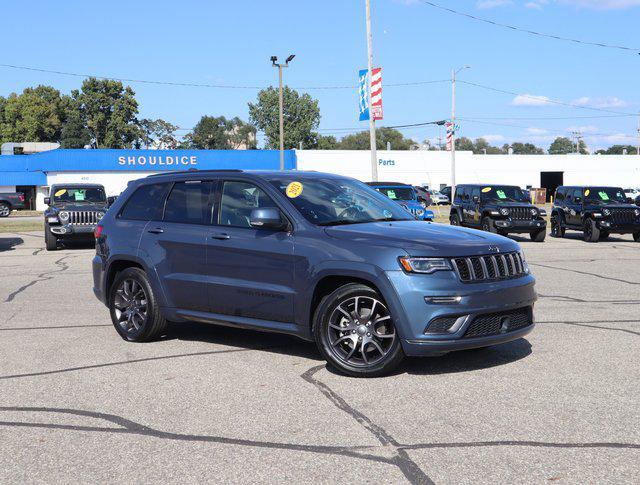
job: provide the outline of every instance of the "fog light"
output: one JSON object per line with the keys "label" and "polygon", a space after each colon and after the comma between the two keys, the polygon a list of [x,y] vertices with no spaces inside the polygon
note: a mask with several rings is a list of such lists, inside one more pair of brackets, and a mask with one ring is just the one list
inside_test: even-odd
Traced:
{"label": "fog light", "polygon": [[430,297],[424,297],[426,304],[456,304],[460,303],[462,296],[432,296]]}

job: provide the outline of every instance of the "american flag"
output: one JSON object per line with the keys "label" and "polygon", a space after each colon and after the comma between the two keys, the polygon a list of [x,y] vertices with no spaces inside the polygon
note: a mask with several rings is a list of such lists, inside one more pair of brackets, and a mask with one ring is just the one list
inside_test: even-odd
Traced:
{"label": "american flag", "polygon": [[381,68],[372,68],[371,85],[371,110],[374,120],[383,120],[382,95],[382,77]]}

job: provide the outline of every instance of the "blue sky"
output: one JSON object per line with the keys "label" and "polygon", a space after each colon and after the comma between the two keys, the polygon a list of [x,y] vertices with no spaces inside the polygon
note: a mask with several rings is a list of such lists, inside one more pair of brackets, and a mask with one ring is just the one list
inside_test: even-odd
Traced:
{"label": "blue sky", "polygon": [[[364,0],[306,0],[164,1],[28,1],[3,1],[2,53],[0,63],[124,78],[246,86],[261,86],[275,83],[277,71],[270,66],[269,56],[297,56],[285,74],[286,83],[294,87],[356,85],[358,68],[366,67]],[[489,138],[494,144],[516,141],[533,141],[546,149],[554,137],[580,128],[590,148],[635,142],[636,124],[635,117],[583,118],[615,114],[550,104],[548,99],[624,113],[640,112],[637,77],[640,72],[640,56],[634,52],[580,45],[533,36],[481,23],[427,6],[420,0],[372,0],[375,64],[383,67],[383,85],[449,78],[451,68],[472,65],[472,69],[462,72],[459,79],[523,95],[519,97],[462,84],[458,88],[458,112],[462,136]],[[442,5],[502,23],[573,38],[640,48],[636,25],[640,14],[640,0],[433,0]],[[140,117],[162,118],[190,129],[203,114],[247,117],[247,102],[255,99],[257,90],[167,86],[131,83],[140,102]],[[450,117],[450,83],[384,88],[385,125],[411,124]],[[357,122],[357,89],[308,90],[321,103],[321,133],[342,136],[347,130],[367,129],[366,123]],[[0,94],[5,95],[31,85],[50,84],[66,93],[80,85],[80,78],[18,70],[0,67]],[[437,127],[404,128],[403,133],[417,140],[438,137]]]}

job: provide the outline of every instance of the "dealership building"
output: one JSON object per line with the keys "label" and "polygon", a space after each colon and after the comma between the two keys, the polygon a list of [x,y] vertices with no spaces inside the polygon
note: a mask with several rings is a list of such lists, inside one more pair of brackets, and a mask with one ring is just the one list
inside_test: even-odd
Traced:
{"label": "dealership building", "polygon": [[[129,181],[156,173],[179,170],[234,169],[257,170],[278,170],[280,163],[278,150],[163,150],[61,149],[57,148],[30,154],[0,154],[0,192],[24,192],[30,208],[45,210],[44,198],[49,195],[49,187],[54,184],[67,183],[96,183],[104,185],[108,196],[120,194]],[[560,185],[607,185],[640,188],[640,157],[628,155],[475,155],[470,152],[456,152],[456,183],[484,183],[517,185],[521,187],[546,188],[549,195]],[[377,151],[378,179],[440,188],[450,183],[451,153],[443,151]],[[353,177],[365,181],[371,180],[371,159],[369,151],[312,150],[286,150],[285,155],[285,168],[335,173]],[[13,153],[29,153],[14,149]]]}

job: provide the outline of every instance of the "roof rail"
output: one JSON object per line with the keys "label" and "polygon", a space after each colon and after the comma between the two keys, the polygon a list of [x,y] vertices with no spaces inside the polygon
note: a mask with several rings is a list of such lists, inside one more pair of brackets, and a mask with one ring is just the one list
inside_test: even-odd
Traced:
{"label": "roof rail", "polygon": [[183,174],[192,174],[196,172],[200,174],[201,173],[212,173],[227,172],[235,173],[244,172],[244,170],[238,169],[214,169],[200,170],[193,168],[187,170],[175,171],[171,171],[156,173],[147,177],[152,177],[168,175]]}

